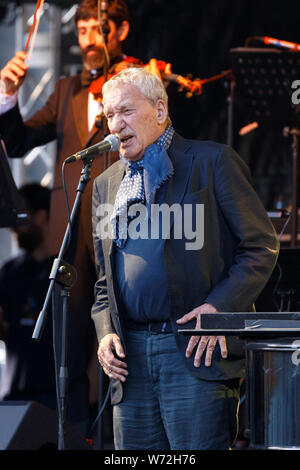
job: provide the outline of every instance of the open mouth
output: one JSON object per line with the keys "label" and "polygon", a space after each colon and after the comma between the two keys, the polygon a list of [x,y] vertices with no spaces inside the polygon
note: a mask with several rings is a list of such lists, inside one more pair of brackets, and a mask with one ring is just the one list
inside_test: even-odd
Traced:
{"label": "open mouth", "polygon": [[120,139],[122,146],[124,146],[129,145],[134,137],[134,136],[129,135],[127,136],[121,137]]}

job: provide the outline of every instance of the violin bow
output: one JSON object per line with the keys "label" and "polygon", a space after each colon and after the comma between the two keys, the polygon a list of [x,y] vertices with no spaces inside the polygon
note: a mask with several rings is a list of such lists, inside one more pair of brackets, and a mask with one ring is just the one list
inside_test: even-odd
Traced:
{"label": "violin bow", "polygon": [[[44,4],[44,0],[37,0],[32,24],[30,28],[25,48],[26,57],[27,61],[29,61],[34,45],[38,29],[41,16],[42,16],[42,12]],[[31,40],[31,45],[30,43]],[[30,44],[30,49],[29,47]]]}

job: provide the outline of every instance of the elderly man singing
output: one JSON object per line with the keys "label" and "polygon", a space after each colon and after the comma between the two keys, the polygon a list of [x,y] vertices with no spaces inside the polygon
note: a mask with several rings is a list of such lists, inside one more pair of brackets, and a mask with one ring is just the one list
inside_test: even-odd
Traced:
{"label": "elderly man singing", "polygon": [[[95,287],[95,301],[92,311],[99,342],[98,357],[105,373],[111,378],[115,449],[219,449],[230,449],[237,432],[237,415],[239,400],[239,380],[244,374],[244,356],[238,340],[209,336],[185,336],[176,332],[184,326],[199,328],[201,314],[222,311],[253,311],[253,304],[272,273],[278,255],[278,242],[273,228],[259,199],[251,185],[249,171],[242,159],[228,146],[216,143],[185,140],[174,131],[169,117],[166,91],[160,79],[142,68],[132,68],[119,73],[106,83],[103,89],[103,104],[110,131],[120,138],[120,160],[95,179],[93,190],[93,234],[98,277]],[[191,234],[203,241],[196,243],[191,242]],[[110,230],[105,230],[105,220]]]}

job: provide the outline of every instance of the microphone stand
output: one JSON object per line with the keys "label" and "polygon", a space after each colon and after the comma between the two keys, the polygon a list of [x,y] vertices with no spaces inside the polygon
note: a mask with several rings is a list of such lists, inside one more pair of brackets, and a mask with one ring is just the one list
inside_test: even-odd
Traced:
{"label": "microphone stand", "polygon": [[235,88],[235,79],[232,75],[228,80],[229,82],[229,92],[227,98],[227,145],[231,146],[232,148],[233,144],[233,120],[234,110]]}
{"label": "microphone stand", "polygon": [[71,296],[71,290],[77,281],[77,276],[75,268],[63,260],[67,247],[73,224],[76,218],[80,205],[82,195],[90,178],[92,159],[86,159],[80,177],[77,189],[77,193],[68,224],[58,256],[54,261],[52,267],[49,277],[50,282],[43,307],[36,322],[32,338],[35,340],[40,340],[45,324],[49,305],[56,283],[61,286],[62,310],[61,362],[59,372],[59,381],[57,385],[58,391],[58,415],[59,419],[58,428],[58,450],[64,450],[65,446],[64,438],[65,434],[64,428],[65,424],[67,397],[68,379],[67,352],[68,303]]}

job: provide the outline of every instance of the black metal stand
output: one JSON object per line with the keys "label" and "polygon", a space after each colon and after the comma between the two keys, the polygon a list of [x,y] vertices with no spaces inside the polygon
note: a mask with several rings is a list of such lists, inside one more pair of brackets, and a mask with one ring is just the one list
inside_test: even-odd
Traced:
{"label": "black metal stand", "polygon": [[77,189],[77,193],[71,213],[70,218],[58,256],[54,261],[49,278],[50,282],[43,307],[36,322],[32,338],[40,341],[45,324],[50,301],[54,292],[54,287],[57,282],[61,288],[62,312],[61,361],[59,371],[58,394],[58,414],[59,418],[58,431],[58,450],[64,450],[65,446],[64,431],[67,402],[68,376],[67,357],[68,302],[71,295],[71,290],[76,282],[76,272],[75,268],[63,260],[65,254],[69,243],[72,228],[76,218],[80,205],[81,198],[87,184],[90,180],[91,160],[87,160],[84,164]]}
{"label": "black metal stand", "polygon": [[292,152],[293,156],[292,175],[292,218],[291,246],[296,248],[297,244],[298,190],[298,150],[300,130],[300,121],[299,108],[292,101],[291,96],[292,84],[295,79],[295,73],[300,56],[299,52],[293,51],[283,52],[277,49],[263,48],[243,48],[230,49],[230,54],[233,72],[236,80],[236,92],[243,101],[246,116],[250,122],[262,125],[266,128],[276,128],[287,136],[292,136]]}
{"label": "black metal stand", "polygon": [[227,145],[231,146],[232,148],[233,144],[233,138],[234,130],[233,132],[234,124],[234,110],[235,88],[235,79],[233,76],[229,78],[229,92],[227,98]]}
{"label": "black metal stand", "polygon": [[236,88],[237,96],[242,99],[245,110],[245,117],[251,122],[256,121],[264,126],[272,128],[275,126],[282,129],[286,126],[292,127],[298,127],[299,119],[297,108],[293,103],[291,97],[292,84],[295,79],[294,70],[297,70],[297,66],[300,56],[300,52],[282,52],[277,49],[263,48],[249,48],[242,47],[230,49],[230,58],[232,65],[232,69],[236,82]]}

